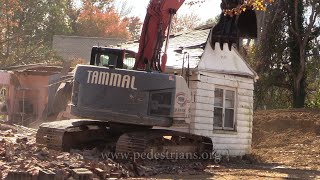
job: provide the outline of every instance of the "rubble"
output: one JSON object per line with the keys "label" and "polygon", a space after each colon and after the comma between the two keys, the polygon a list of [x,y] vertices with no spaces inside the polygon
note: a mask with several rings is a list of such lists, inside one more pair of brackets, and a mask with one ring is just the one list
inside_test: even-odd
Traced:
{"label": "rubble", "polygon": [[41,145],[36,144],[35,141],[36,130],[20,126],[13,126],[2,124],[0,122],[0,179],[33,179],[44,180],[83,179],[115,179],[133,177],[144,177],[153,176],[159,174],[195,174],[200,170],[204,169],[204,164],[191,163],[181,164],[174,162],[164,163],[160,164],[153,162],[150,164],[131,162],[123,162],[119,163],[107,158],[103,158],[101,155],[102,152],[95,148],[90,150],[72,150],[69,152],[62,152],[49,149]]}
{"label": "rubble", "polygon": [[96,179],[128,177],[129,173],[127,169],[110,159],[101,159],[99,153],[96,149],[80,151],[78,150],[74,150],[69,153],[67,152],[61,152],[49,149],[35,143],[35,138],[36,130],[20,126],[13,126],[2,124],[0,124],[0,178],[3,179],[42,179],[47,180],[54,179],[56,180],[61,179],[91,179],[96,178]]}

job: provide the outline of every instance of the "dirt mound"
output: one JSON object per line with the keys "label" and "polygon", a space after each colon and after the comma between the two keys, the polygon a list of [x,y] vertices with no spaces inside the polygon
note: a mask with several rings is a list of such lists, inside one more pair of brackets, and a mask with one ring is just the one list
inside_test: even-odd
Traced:
{"label": "dirt mound", "polygon": [[257,111],[254,113],[253,134],[253,143],[252,141],[253,154],[261,158],[264,162],[273,163],[277,163],[289,166],[306,168],[309,169],[320,169],[320,111],[312,109],[292,109],[288,110],[273,110]]}

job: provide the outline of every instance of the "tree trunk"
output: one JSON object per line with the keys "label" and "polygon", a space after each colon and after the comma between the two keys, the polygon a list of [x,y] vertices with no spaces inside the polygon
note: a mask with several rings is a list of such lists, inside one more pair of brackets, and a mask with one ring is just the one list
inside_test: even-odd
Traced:
{"label": "tree trunk", "polygon": [[305,80],[305,76],[303,76],[303,79],[299,80],[300,79],[296,79],[294,80],[293,93],[293,108],[303,108],[305,104],[306,90],[305,92],[306,85]]}
{"label": "tree trunk", "polygon": [[289,38],[290,58],[292,73],[292,100],[293,98],[292,105],[295,108],[303,108],[305,104],[306,91],[305,63],[305,50],[307,45],[304,41],[306,37],[303,38],[304,30],[303,21],[304,23],[303,16],[303,5],[302,1],[298,0],[290,1],[288,4],[289,6],[289,22],[290,20],[289,27],[290,31],[289,32]]}

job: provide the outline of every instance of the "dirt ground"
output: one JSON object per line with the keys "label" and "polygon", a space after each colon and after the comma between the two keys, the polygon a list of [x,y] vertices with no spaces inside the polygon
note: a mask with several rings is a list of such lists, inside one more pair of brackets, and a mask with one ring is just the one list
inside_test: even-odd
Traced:
{"label": "dirt ground", "polygon": [[208,165],[203,172],[195,175],[186,175],[182,174],[168,175],[159,175],[152,178],[157,179],[232,179],[316,179],[320,179],[320,110],[308,109],[292,109],[288,110],[271,110],[255,111],[254,116],[253,134],[252,155],[240,159],[236,159],[220,164],[212,165]]}
{"label": "dirt ground", "polygon": [[76,168],[85,168],[93,172],[95,177],[104,176],[107,172],[108,178],[147,179],[216,179],[220,180],[231,179],[299,179],[320,179],[320,110],[308,109],[292,109],[290,110],[272,110],[258,111],[254,112],[252,154],[241,158],[236,158],[217,164],[213,162],[153,162],[156,164],[142,164],[132,163],[126,164],[115,162],[110,159],[101,159],[100,155],[97,149],[71,152],[69,153],[50,150],[35,144],[35,134],[36,130],[22,127],[14,128],[10,126],[0,125],[0,179],[4,179],[10,171],[17,172],[26,172],[36,177],[40,170],[49,170],[61,176],[61,179],[67,179],[64,177],[70,177]]}

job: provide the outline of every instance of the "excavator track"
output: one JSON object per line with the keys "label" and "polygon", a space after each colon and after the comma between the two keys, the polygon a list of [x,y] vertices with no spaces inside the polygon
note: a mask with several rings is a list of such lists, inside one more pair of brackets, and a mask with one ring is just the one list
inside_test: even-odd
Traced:
{"label": "excavator track", "polygon": [[202,136],[186,133],[174,131],[158,129],[149,129],[149,127],[140,127],[116,125],[111,125],[106,121],[75,119],[71,120],[68,120],[44,123],[39,127],[36,136],[36,142],[52,149],[63,151],[70,151],[70,149],[77,149],[95,147],[98,145],[109,145],[109,150],[114,151],[117,153],[125,153],[130,157],[136,156],[140,157],[142,153],[148,154],[154,156],[155,154],[194,153],[200,154],[204,152],[212,152],[212,142],[210,138]]}
{"label": "excavator track", "polygon": [[108,131],[108,123],[104,121],[91,120],[75,119],[70,120],[66,120],[53,122],[43,123],[39,128],[36,135],[36,143],[44,145],[51,149],[66,151],[68,151],[72,148],[80,148],[79,146],[83,144],[87,144],[96,141],[104,141],[109,139],[113,136]]}
{"label": "excavator track", "polygon": [[108,147],[111,151],[114,151],[116,143],[120,136],[125,133],[135,131],[143,131],[150,128],[149,126],[124,125],[122,124],[110,123],[106,121],[99,120],[77,119],[72,119],[70,120],[65,120],[45,123],[41,124],[37,132],[36,137],[36,142],[45,146],[52,149],[63,151],[68,151],[71,149],[79,149],[95,147],[100,146],[104,146],[100,148]]}
{"label": "excavator track", "polygon": [[[116,153],[126,153],[130,156],[139,157],[142,153],[149,154],[150,157],[155,157],[155,154],[161,155],[159,154],[167,155],[180,153],[189,154],[193,154],[197,153],[199,155],[205,152],[211,153],[213,148],[211,139],[207,137],[186,133],[168,130],[154,129],[140,132],[134,132],[126,133],[120,136],[117,142],[116,147]],[[164,158],[169,158],[167,157],[161,157]]]}

